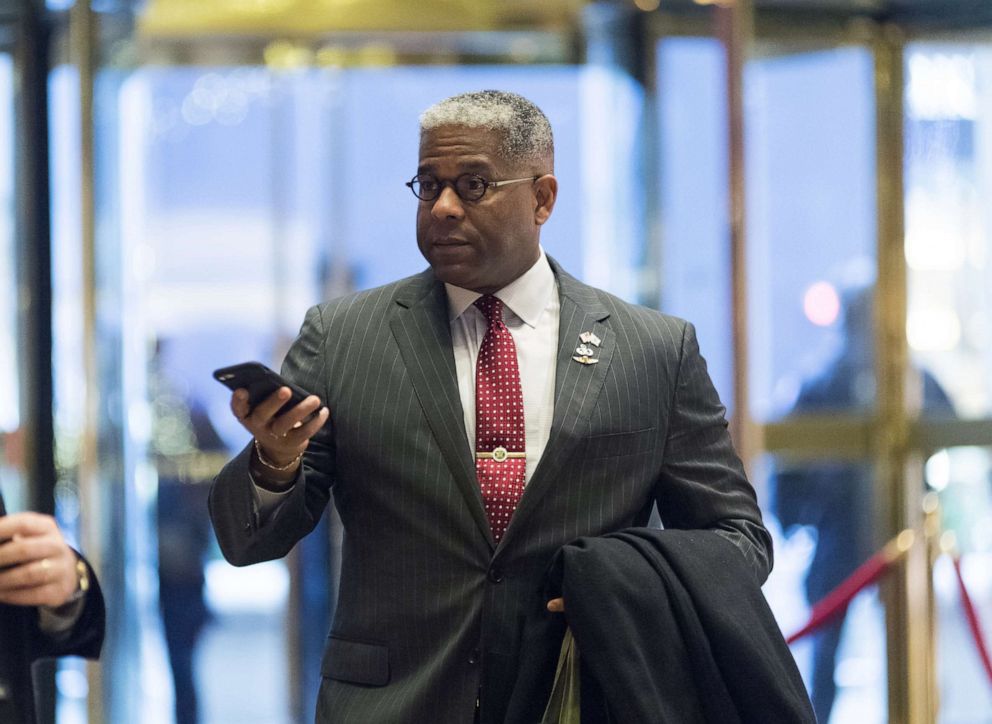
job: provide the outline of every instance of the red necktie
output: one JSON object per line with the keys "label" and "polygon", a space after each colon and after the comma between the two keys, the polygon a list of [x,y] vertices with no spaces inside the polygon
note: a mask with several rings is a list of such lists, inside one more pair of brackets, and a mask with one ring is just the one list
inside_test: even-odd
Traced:
{"label": "red necktie", "polygon": [[523,401],[515,346],[511,335],[503,321],[503,302],[492,295],[485,295],[474,302],[487,318],[488,326],[479,351],[476,373],[476,468],[486,512],[496,542],[501,539],[524,489],[526,464]]}

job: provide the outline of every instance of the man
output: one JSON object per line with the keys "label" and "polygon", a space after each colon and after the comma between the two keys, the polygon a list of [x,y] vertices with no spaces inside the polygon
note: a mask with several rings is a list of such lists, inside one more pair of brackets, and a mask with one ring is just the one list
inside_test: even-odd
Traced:
{"label": "man", "polygon": [[3,499],[0,493],[0,720],[6,724],[32,724],[36,721],[31,665],[36,659],[65,655],[76,655],[97,658],[101,649],[105,626],[104,603],[92,569],[64,540],[56,522],[51,516],[28,512],[6,515]]}
{"label": "man", "polygon": [[178,392],[189,383],[170,372],[169,351],[172,341],[164,338],[157,342],[150,387],[155,410],[151,447],[154,452],[158,478],[156,521],[158,533],[158,591],[163,632],[173,683],[175,724],[197,724],[202,721],[200,698],[195,678],[194,661],[203,631],[212,618],[205,596],[204,560],[211,542],[211,527],[206,515],[206,502],[210,477],[196,472],[198,464],[228,453],[203,404],[192,394]]}
{"label": "man", "polygon": [[[873,471],[870,465],[858,461],[835,460],[798,463],[780,463],[770,479],[771,507],[785,531],[801,525],[816,528],[816,547],[804,580],[806,596],[810,606],[819,602],[851,575],[883,542],[878,539],[874,520]],[[803,383],[791,410],[791,414],[869,414],[875,399],[873,304],[874,289],[871,285],[849,289],[844,296],[842,346],[818,373]],[[818,722],[829,722],[836,698],[835,668],[847,612],[843,612],[812,633],[812,663],[809,679],[810,694]],[[935,378],[925,370],[920,370],[924,412],[931,417],[954,418],[954,406]]]}
{"label": "man", "polygon": [[[548,602],[542,593],[546,570],[555,551],[571,540],[646,524],[656,502],[666,527],[714,529],[734,542],[762,582],[770,568],[771,548],[752,491],[729,440],[723,410],[706,372],[691,326],[581,284],[545,255],[539,243],[540,228],[552,215],[557,194],[550,124],[536,105],[512,93],[485,91],[448,98],[421,116],[420,164],[409,186],[418,198],[417,241],[431,268],[418,275],[310,309],[282,372],[314,395],[280,416],[273,415],[290,396],[286,387],[250,410],[245,390],[235,392],[230,405],[255,440],[219,474],[211,493],[211,516],[225,557],[239,566],[282,556],[316,524],[332,492],[345,529],[340,593],[323,665],[317,720],[323,722],[490,722],[539,720],[550,690],[564,628],[561,599]],[[525,659],[533,675],[517,676]]]}

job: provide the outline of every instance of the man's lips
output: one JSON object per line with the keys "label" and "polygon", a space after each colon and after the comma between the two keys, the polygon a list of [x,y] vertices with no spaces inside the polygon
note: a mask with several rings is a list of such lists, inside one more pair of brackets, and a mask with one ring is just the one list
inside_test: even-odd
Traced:
{"label": "man's lips", "polygon": [[473,247],[467,240],[447,237],[431,241],[430,245],[431,253],[437,256],[438,259],[447,258],[454,256],[461,258],[466,252],[470,251]]}

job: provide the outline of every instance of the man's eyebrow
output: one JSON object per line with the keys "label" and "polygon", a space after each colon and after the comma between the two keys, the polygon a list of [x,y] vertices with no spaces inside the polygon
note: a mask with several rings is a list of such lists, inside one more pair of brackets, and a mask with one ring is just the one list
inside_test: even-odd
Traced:
{"label": "man's eyebrow", "polygon": [[[493,165],[481,160],[470,160],[458,164],[459,173],[477,173],[481,175],[491,175],[494,171]],[[432,163],[423,163],[418,166],[417,171],[418,174],[436,174],[436,164]]]}
{"label": "man's eyebrow", "polygon": [[492,165],[483,161],[470,161],[460,165],[461,168],[468,172],[491,172],[493,169]]}

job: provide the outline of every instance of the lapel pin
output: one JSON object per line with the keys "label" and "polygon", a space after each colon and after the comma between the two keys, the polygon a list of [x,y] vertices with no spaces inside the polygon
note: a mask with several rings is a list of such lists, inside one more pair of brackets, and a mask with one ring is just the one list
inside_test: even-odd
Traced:
{"label": "lapel pin", "polygon": [[595,364],[599,362],[599,359],[585,355],[579,355],[571,357],[572,359],[582,364],[589,365]]}
{"label": "lapel pin", "polygon": [[596,335],[593,332],[587,331],[579,334],[580,341],[585,344],[591,344],[598,347],[601,343],[601,339]]}
{"label": "lapel pin", "polygon": [[583,344],[575,349],[576,354],[582,356],[590,356],[594,355],[595,351],[590,347]]}

